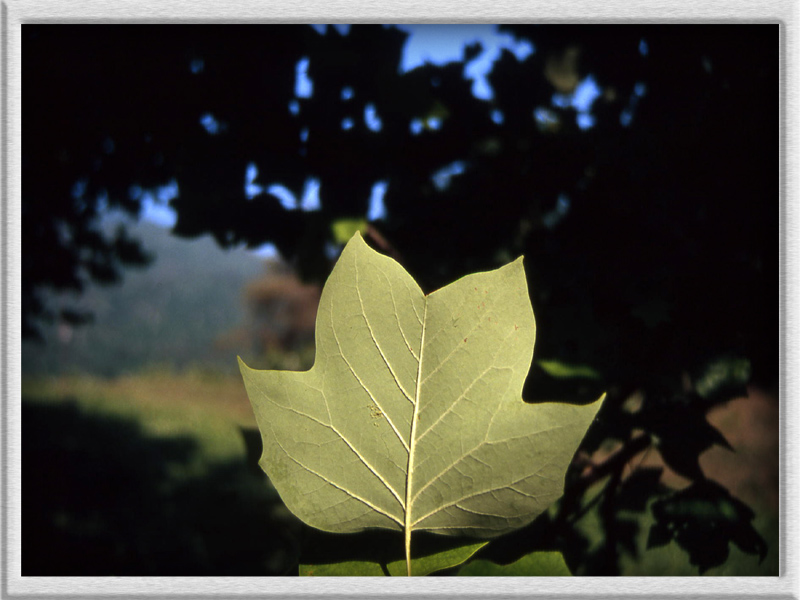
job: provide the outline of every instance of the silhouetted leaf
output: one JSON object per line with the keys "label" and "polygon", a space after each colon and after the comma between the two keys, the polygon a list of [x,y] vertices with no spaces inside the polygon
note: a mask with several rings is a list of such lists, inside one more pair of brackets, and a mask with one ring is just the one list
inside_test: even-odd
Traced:
{"label": "silhouetted leaf", "polygon": [[708,421],[705,414],[706,404],[696,395],[686,394],[672,397],[655,407],[647,407],[642,416],[642,420],[646,425],[658,438],[658,448],[667,465],[679,473],[693,480],[699,480],[705,478],[699,464],[699,455],[715,444],[733,450],[726,438],[713,426]]}
{"label": "silhouetted leaf", "polygon": [[639,525],[638,521],[616,518],[614,525],[614,535],[618,547],[629,555],[634,557],[638,555],[637,538],[639,531]]}
{"label": "silhouetted leaf", "polygon": [[660,483],[660,479],[663,471],[661,467],[650,467],[646,468],[639,468],[623,481],[618,492],[618,496],[616,502],[616,506],[621,510],[630,510],[639,512],[644,511],[650,498],[658,494],[663,488]]}
{"label": "silhouetted leaf", "polygon": [[687,488],[653,504],[652,512],[657,521],[650,532],[648,547],[665,544],[667,538],[675,540],[679,546],[689,553],[690,562],[698,567],[701,574],[711,567],[719,566],[727,559],[729,542],[734,542],[745,552],[759,555],[761,561],[766,554],[767,545],[751,524],[754,517],[752,510],[730,494],[725,488],[710,480],[695,482]]}
{"label": "silhouetted leaf", "polygon": [[466,45],[464,51],[464,61],[468,62],[475,58],[480,54],[483,49],[483,45],[479,42],[477,42]]}
{"label": "silhouetted leaf", "polygon": [[766,542],[752,527],[737,527],[732,532],[731,541],[739,547],[744,552],[751,554],[757,554],[761,563],[767,555],[768,547]]}
{"label": "silhouetted leaf", "polygon": [[746,384],[750,377],[751,368],[750,361],[744,358],[722,357],[710,362],[695,379],[694,384],[695,390],[703,399],[712,404],[717,404],[734,398],[747,396]]}
{"label": "silhouetted leaf", "polygon": [[673,537],[673,533],[668,526],[662,523],[655,523],[650,529],[646,545],[647,549],[663,546],[669,543]]}

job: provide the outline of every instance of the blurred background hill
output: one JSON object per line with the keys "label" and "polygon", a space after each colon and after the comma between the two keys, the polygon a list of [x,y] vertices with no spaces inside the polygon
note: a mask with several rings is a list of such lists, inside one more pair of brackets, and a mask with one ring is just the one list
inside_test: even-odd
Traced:
{"label": "blurred background hill", "polygon": [[303,283],[279,257],[265,258],[244,249],[222,249],[209,237],[189,241],[176,238],[165,227],[144,221],[128,223],[129,231],[147,248],[153,262],[143,269],[130,269],[121,285],[93,285],[81,294],[49,294],[45,300],[56,309],[67,307],[93,315],[90,324],[74,325],[64,322],[44,330],[45,342],[25,340],[22,346],[22,375],[56,375],[82,373],[106,377],[130,374],[145,369],[183,370],[190,368],[213,370],[229,374],[238,373],[237,353],[258,363],[283,352],[300,352],[313,345],[313,328],[320,287]]}
{"label": "blurred background hill", "polygon": [[46,344],[25,340],[22,349],[23,375],[64,374],[80,372],[109,377],[132,373],[147,367],[185,368],[191,366],[203,366],[231,373],[236,367],[236,349],[221,349],[217,340],[233,329],[244,327],[249,314],[242,294],[246,284],[266,271],[265,260],[242,249],[222,251],[211,238],[187,241],[176,238],[166,228],[147,222],[131,224],[131,231],[154,257],[152,264],[145,268],[128,270],[123,285],[93,285],[81,295],[50,296],[47,302],[67,304],[94,314],[91,324],[79,327],[64,323],[46,330]]}

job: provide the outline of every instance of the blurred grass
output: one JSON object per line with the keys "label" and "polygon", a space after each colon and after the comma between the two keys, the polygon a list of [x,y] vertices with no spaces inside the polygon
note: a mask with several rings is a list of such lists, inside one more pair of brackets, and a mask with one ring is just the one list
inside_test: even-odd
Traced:
{"label": "blurred grass", "polygon": [[120,416],[132,417],[151,427],[166,427],[167,422],[176,428],[174,432],[192,433],[203,439],[212,433],[208,429],[221,427],[218,417],[230,424],[253,426],[255,421],[241,378],[238,374],[226,374],[198,367],[177,371],[167,366],[156,365],[146,368],[135,374],[106,378],[88,375],[68,375],[53,377],[23,377],[22,386],[23,396],[35,396],[41,400],[56,400],[65,396],[72,396],[79,399],[81,406],[89,410]]}
{"label": "blurred grass", "polygon": [[111,380],[88,376],[24,378],[22,389],[23,433],[23,575],[282,575],[296,569],[300,523],[287,511],[265,476],[248,467],[246,446],[240,427],[253,425],[252,413],[239,378],[199,370],[176,373],[154,370]]}

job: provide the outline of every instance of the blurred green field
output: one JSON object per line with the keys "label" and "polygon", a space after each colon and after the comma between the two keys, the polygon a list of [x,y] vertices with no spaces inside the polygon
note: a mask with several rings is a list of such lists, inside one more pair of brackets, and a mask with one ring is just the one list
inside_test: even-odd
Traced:
{"label": "blurred green field", "polygon": [[243,389],[237,378],[198,372],[180,374],[154,372],[108,380],[79,376],[23,380],[22,420],[23,426],[23,534],[22,557],[23,575],[280,575],[295,569],[299,528],[265,477],[248,467],[246,445],[239,427],[254,424]]}
{"label": "blurred green field", "polygon": [[[90,376],[24,377],[22,389],[23,455],[23,575],[295,575],[305,528],[288,512],[264,475],[255,467],[258,451],[241,431],[256,425],[240,377],[199,369],[176,372],[164,367],[109,379]],[[706,575],[778,575],[778,506],[755,487],[746,499],[758,514],[754,525],[770,545],[764,562],[731,546],[729,559],[723,566],[709,570]],[[697,575],[686,554],[674,544],[644,552],[650,517],[630,516],[640,520],[637,554],[622,556],[623,575]],[[600,535],[599,526],[591,510],[578,524],[594,540]],[[742,427],[752,414],[730,414],[727,427]],[[738,474],[739,495],[752,482]],[[721,459],[704,457],[704,469]],[[748,464],[745,451],[738,464]]]}

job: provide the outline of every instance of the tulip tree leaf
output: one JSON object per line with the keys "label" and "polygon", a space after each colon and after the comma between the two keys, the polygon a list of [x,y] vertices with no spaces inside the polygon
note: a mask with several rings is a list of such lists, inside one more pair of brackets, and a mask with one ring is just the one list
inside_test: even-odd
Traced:
{"label": "tulip tree leaf", "polygon": [[603,399],[584,406],[555,403],[527,404],[520,397],[532,358],[535,324],[521,258],[497,270],[469,275],[426,296],[413,279],[397,262],[370,249],[357,233],[345,247],[322,291],[316,325],[316,359],[312,368],[304,372],[254,370],[239,362],[263,441],[261,464],[288,508],[308,525],[330,532],[354,532],[373,527],[404,531],[407,569],[411,575],[410,546],[412,531],[426,530],[439,534],[491,538],[528,524],[563,493],[565,471]]}

